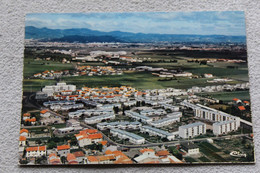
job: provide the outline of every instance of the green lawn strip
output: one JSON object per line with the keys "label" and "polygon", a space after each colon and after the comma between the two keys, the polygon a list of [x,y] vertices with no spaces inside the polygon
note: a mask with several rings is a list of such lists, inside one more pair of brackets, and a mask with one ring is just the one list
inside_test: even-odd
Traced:
{"label": "green lawn strip", "polygon": [[201,160],[199,161],[206,162],[211,162],[209,159],[204,156],[201,157],[197,159]]}
{"label": "green lawn strip", "polygon": [[217,162],[226,162],[227,160],[223,158],[219,155],[217,154],[210,148],[201,144],[199,144],[200,150],[200,151],[210,158],[212,158]]}
{"label": "green lawn strip", "polygon": [[197,161],[193,158],[189,157],[185,157],[185,161],[190,163],[197,162],[199,161]]}

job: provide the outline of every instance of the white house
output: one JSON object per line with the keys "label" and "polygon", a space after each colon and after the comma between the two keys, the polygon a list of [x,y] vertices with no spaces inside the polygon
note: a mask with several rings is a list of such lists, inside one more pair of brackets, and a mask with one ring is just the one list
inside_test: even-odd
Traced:
{"label": "white house", "polygon": [[46,147],[47,146],[37,146],[35,147],[27,147],[26,150],[26,157],[40,157],[46,155],[47,152]]}
{"label": "white house", "polygon": [[181,145],[182,149],[186,151],[188,154],[189,155],[199,154],[200,150],[199,152],[199,147],[193,143],[192,142],[188,142],[186,143],[182,143]]}

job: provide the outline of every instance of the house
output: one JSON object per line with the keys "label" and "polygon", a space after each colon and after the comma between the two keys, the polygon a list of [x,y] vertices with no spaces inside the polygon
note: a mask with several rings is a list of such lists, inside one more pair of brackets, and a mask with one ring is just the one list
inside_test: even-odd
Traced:
{"label": "house", "polygon": [[27,147],[26,150],[26,155],[27,159],[29,157],[40,157],[46,155],[46,146],[37,146],[35,147]]}
{"label": "house", "polygon": [[86,129],[79,132],[79,133],[74,136],[77,138],[79,146],[82,147],[86,146],[87,145],[91,145],[92,143],[96,143],[102,141],[103,137],[101,133],[97,133],[99,132],[95,129]]}
{"label": "house", "polygon": [[169,150],[161,150],[156,152],[156,156],[163,157],[169,156],[171,154],[167,151]]}
{"label": "house", "polygon": [[198,146],[191,142],[186,142],[188,143],[182,143],[181,145],[182,149],[188,153],[190,155],[199,154],[200,153],[199,148]]}
{"label": "house", "polygon": [[78,151],[73,153],[72,153],[76,158],[79,163],[83,163],[85,158],[85,153],[84,155],[83,151]]}
{"label": "house", "polygon": [[214,76],[211,74],[204,74],[204,77],[207,78],[212,78]]}
{"label": "house", "polygon": [[46,118],[50,117],[51,114],[50,114],[49,110],[45,109],[46,110],[41,110],[40,112],[40,116]]}
{"label": "house", "polygon": [[116,162],[116,157],[113,155],[101,155],[99,156],[87,156],[86,161],[85,163],[90,164],[110,164],[114,163],[115,160]]}
{"label": "house", "polygon": [[23,119],[24,121],[28,119],[30,119],[31,114],[29,113],[24,113],[23,115]]}
{"label": "house", "polygon": [[140,156],[134,158],[134,160],[138,163],[160,163],[160,161],[159,157],[155,155],[155,151],[153,149],[145,148],[146,149],[141,149],[140,151],[141,155],[138,155]]}
{"label": "house", "polygon": [[69,152],[70,154],[70,146],[68,145],[60,145],[62,146],[57,146],[57,151],[58,155],[62,156],[66,156]]}
{"label": "house", "polygon": [[233,102],[237,104],[242,102],[240,99],[236,98],[235,99],[234,97]]}
{"label": "house", "polygon": [[87,156],[85,162],[87,164],[98,164],[99,162],[99,160],[95,157],[97,156]]}
{"label": "house", "polygon": [[247,109],[243,106],[238,106],[238,109],[241,111],[245,111]]}
{"label": "house", "polygon": [[29,137],[29,131],[26,129],[21,129],[20,132],[20,136]]}
{"label": "house", "polygon": [[32,124],[30,125],[35,125],[36,123],[36,118],[29,118],[24,121],[26,122],[30,122]]}
{"label": "house", "polygon": [[68,152],[67,157],[68,164],[79,164],[79,161],[78,163],[77,159],[74,154],[69,153]]}
{"label": "house", "polygon": [[250,102],[248,101],[243,101],[243,102],[246,106],[250,105]]}
{"label": "house", "polygon": [[126,156],[123,152],[119,151],[115,150],[117,151],[112,151],[112,154],[116,157],[116,161],[114,161],[114,164],[132,164],[133,162],[130,158]]}
{"label": "house", "polygon": [[19,139],[19,146],[26,146],[26,137],[24,136],[20,136]]}
{"label": "house", "polygon": [[61,164],[61,160],[59,156],[56,155],[56,153],[51,153],[48,158],[48,164],[54,165],[58,165]]}

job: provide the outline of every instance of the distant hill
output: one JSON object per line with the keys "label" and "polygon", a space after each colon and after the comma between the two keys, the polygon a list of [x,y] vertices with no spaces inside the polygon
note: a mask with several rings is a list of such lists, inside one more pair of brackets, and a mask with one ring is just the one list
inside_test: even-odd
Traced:
{"label": "distant hill", "polygon": [[243,36],[236,36],[214,35],[198,35],[164,34],[152,34],[136,33],[116,31],[108,32],[103,32],[89,29],[85,28],[63,29],[58,29],[38,28],[31,26],[27,26],[25,29],[25,39],[39,39],[45,41],[49,41],[72,42],[79,42],[83,43],[88,42],[123,42],[127,43],[132,42],[141,42],[145,43],[145,42],[149,43],[156,42],[210,42],[214,43],[227,42],[232,42],[236,43],[240,42],[245,43],[247,37]]}

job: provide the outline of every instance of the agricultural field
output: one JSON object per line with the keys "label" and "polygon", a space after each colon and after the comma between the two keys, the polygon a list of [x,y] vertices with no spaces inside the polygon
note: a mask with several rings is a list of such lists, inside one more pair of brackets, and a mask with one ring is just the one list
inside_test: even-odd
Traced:
{"label": "agricultural field", "polygon": [[[40,90],[43,86],[55,84],[56,82],[61,81],[76,85],[80,87],[86,86],[90,87],[113,86],[120,86],[125,85],[134,87],[138,89],[159,89],[171,87],[175,88],[184,89],[192,88],[191,86],[203,86],[216,85],[216,84],[206,82],[211,79],[204,78],[192,78],[192,79],[183,77],[164,79],[152,75],[151,72],[126,72],[122,75],[104,76],[84,76],[66,77],[62,77],[56,80],[50,79],[28,79],[34,75],[34,74],[42,72],[46,70],[74,70],[75,63],[62,63],[59,61],[54,61],[36,60],[37,54],[31,55],[27,53],[24,61],[24,86],[23,90],[26,92],[34,92]],[[191,63],[186,61],[191,58],[183,53],[173,53],[172,51],[166,52],[155,51],[155,52],[138,53],[132,57],[145,58],[151,58],[150,60],[156,62],[145,62],[139,65],[151,66],[155,68],[160,67],[166,68],[170,70],[181,70],[193,73],[195,75],[202,76],[206,73],[210,73],[213,74],[214,78],[230,78],[235,80],[227,83],[234,84],[248,81],[248,72],[246,64],[219,63],[221,62],[215,63],[202,64],[193,62]],[[100,62],[84,62],[79,65],[104,66],[104,64]],[[168,62],[171,60],[177,60],[177,62]],[[234,66],[237,68],[228,68],[228,66]],[[223,100],[228,100],[228,98],[223,98]],[[114,68],[121,67],[119,66],[114,66]],[[137,65],[133,65],[134,68]]]}
{"label": "agricultural field", "polygon": [[233,100],[231,99],[238,98],[242,100],[245,100],[250,101],[250,95],[248,90],[245,91],[240,91],[224,92],[216,92],[208,94],[204,93],[198,94],[201,96],[210,96],[210,97],[218,99],[223,101],[224,102],[229,102]]}

